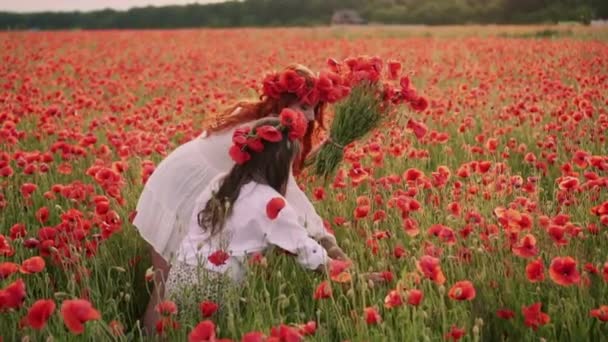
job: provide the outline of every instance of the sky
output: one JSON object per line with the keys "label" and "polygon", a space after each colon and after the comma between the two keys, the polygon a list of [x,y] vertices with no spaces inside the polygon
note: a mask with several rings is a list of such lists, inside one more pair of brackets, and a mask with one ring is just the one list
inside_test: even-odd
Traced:
{"label": "sky", "polygon": [[0,0],[0,11],[19,12],[61,11],[89,11],[110,8],[118,10],[125,10],[134,7],[142,7],[150,5],[154,6],[175,5],[183,5],[193,3],[208,3],[221,2],[225,0]]}

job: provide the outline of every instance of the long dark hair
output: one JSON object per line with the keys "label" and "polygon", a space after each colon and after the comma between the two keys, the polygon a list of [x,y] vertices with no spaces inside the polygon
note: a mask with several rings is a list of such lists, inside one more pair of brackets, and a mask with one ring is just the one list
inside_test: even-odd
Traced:
{"label": "long dark hair", "polygon": [[[198,213],[197,218],[200,227],[212,236],[220,232],[223,228],[226,220],[231,214],[232,208],[240,193],[241,187],[251,181],[268,185],[281,194],[285,195],[287,184],[290,174],[290,167],[300,152],[300,143],[296,140],[291,141],[288,137],[288,133],[285,129],[282,141],[274,142],[263,141],[264,147],[263,151],[259,152],[250,151],[251,159],[241,165],[235,164],[229,173],[222,179],[219,189],[213,193],[211,199],[206,203],[205,208]],[[257,122],[253,129],[265,125],[279,126],[278,118],[267,118]]]}

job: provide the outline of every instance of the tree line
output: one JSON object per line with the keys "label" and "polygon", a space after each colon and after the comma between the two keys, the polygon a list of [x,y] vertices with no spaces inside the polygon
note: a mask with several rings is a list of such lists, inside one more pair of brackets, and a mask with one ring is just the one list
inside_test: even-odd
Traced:
{"label": "tree line", "polygon": [[328,25],[334,12],[341,9],[354,9],[368,22],[391,24],[427,24],[432,25],[451,24],[486,23],[509,24],[542,23],[565,21],[576,21],[586,23],[595,18],[608,18],[608,0],[401,0],[233,0],[228,2],[209,4],[192,4],[179,6],[147,7],[133,8],[126,11],[118,11],[109,9],[89,12],[54,12],[22,13],[0,12],[0,29],[99,29],[130,28],[134,29],[165,28],[277,26],[305,26]]}

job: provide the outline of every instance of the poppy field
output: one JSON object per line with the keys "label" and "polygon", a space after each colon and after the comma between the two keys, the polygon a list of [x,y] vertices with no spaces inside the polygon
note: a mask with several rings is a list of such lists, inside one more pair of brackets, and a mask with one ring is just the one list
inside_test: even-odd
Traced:
{"label": "poppy field", "polygon": [[[158,308],[162,316],[156,327],[161,339],[199,341],[563,341],[604,340],[608,333],[608,85],[608,35],[581,29],[564,36],[534,37],[534,26],[505,32],[498,28],[414,31],[379,28],[261,29],[142,31],[0,32],[0,327],[0,341],[146,340],[140,321],[152,289],[149,251],[131,223],[140,191],[157,164],[176,147],[199,135],[204,121],[239,100],[256,98],[265,74],[295,62],[323,71],[329,58],[369,55],[400,62],[414,89],[429,101],[423,112],[403,110],[400,118],[345,147],[344,159],[336,175],[324,180],[303,173],[298,180],[353,264],[337,264],[328,275],[305,271],[289,255],[270,253],[252,258],[247,282],[224,303],[194,303],[186,309],[165,301]],[[383,272],[384,282],[370,283],[361,275],[366,272]]]}

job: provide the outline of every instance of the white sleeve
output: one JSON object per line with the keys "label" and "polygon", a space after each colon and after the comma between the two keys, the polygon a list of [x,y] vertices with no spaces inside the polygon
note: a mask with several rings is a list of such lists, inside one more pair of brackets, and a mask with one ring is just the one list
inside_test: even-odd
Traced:
{"label": "white sleeve", "polygon": [[266,239],[269,243],[277,246],[293,254],[296,254],[298,262],[304,267],[308,269],[314,270],[328,262],[328,258],[327,253],[323,247],[308,235],[306,229],[299,224],[296,213],[288,202],[280,212],[276,219],[272,220],[265,216],[262,220],[261,224],[265,229]]}
{"label": "white sleeve", "polygon": [[285,197],[287,201],[294,209],[297,215],[299,224],[305,228],[310,236],[317,240],[329,236],[334,237],[324,228],[323,220],[317,213],[314,207],[305,194],[298,186],[293,174],[290,174]]}

